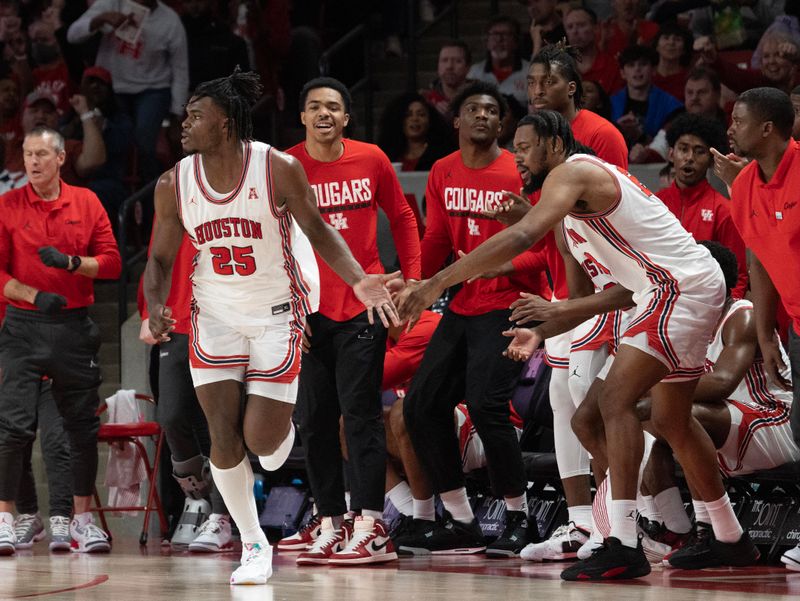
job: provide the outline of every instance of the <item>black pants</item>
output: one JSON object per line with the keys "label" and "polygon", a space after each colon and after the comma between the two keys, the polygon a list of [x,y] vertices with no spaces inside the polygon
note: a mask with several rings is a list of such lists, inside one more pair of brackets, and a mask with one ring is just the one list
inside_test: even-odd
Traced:
{"label": "black pants", "polygon": [[99,403],[97,391],[101,381],[97,352],[100,344],[99,329],[89,317],[85,309],[67,311],[55,317],[9,307],[0,336],[0,363],[3,367],[3,377],[0,386],[0,500],[12,502],[16,499],[23,466],[23,455],[26,447],[35,437],[37,407],[42,376],[48,375],[52,380],[52,393],[70,443],[73,491],[78,496],[92,495],[97,471],[97,433],[100,421],[96,413]]}
{"label": "black pants", "polygon": [[800,445],[800,337],[792,325],[789,329],[789,345],[788,352],[790,361],[792,382],[793,386],[793,401],[790,416],[790,423],[793,436],[796,444]]}
{"label": "black pants", "polygon": [[[191,375],[189,363],[189,335],[171,333],[169,341],[162,343],[155,348],[151,360],[155,359],[157,367],[157,388],[154,388],[158,400],[157,409],[157,420],[164,430],[167,447],[170,452],[165,454],[170,458],[168,471],[163,471],[162,488],[179,489],[172,475],[171,459],[181,462],[200,455],[208,456],[210,452],[210,439],[207,421],[197,398]],[[227,510],[220,493],[213,486],[210,497],[213,513],[227,514]],[[185,494],[174,491],[166,497],[176,497],[177,514],[182,511]]]}
{"label": "black pants", "polygon": [[386,449],[380,390],[387,332],[379,320],[370,326],[365,312],[345,322],[336,322],[318,314],[310,315],[308,320],[311,330],[311,351],[303,356],[295,416],[304,449],[311,488],[320,514],[324,516],[342,515],[346,512],[342,466],[342,455],[339,438],[339,416],[343,417],[351,478],[351,509],[382,511],[384,503]]}
{"label": "black pants", "polygon": [[[52,395],[50,381],[42,381],[37,409],[39,436],[47,475],[49,498],[49,516],[71,517],[73,508],[72,499],[71,460],[69,441],[63,427],[63,421],[59,413]],[[39,511],[38,500],[31,459],[33,448],[33,440],[26,447],[23,458],[23,467],[16,502],[17,513],[35,514]]]}
{"label": "black pants", "polygon": [[464,486],[461,457],[454,425],[454,407],[464,399],[476,430],[483,442],[487,458],[489,476],[495,494],[499,496],[519,496],[527,489],[518,439],[510,420],[509,402],[523,365],[501,356],[509,341],[500,333],[509,327],[509,310],[499,310],[476,316],[463,316],[447,311],[430,341],[404,401],[404,419],[413,445],[438,494]]}

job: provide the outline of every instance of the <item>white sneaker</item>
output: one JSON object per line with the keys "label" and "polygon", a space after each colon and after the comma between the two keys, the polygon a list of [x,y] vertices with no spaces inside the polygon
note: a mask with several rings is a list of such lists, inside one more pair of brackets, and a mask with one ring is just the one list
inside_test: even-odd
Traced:
{"label": "white sneaker", "polygon": [[346,519],[339,529],[334,529],[332,518],[328,517],[323,517],[321,523],[319,535],[307,550],[299,554],[296,559],[297,565],[326,565],[332,555],[344,549],[351,537],[353,529],[352,523]]}
{"label": "white sneaker", "polygon": [[559,561],[575,559],[581,546],[588,541],[591,534],[589,528],[577,526],[573,521],[556,529],[548,540],[538,543],[532,543],[526,546],[520,553],[521,558],[528,561]]}
{"label": "white sneaker", "polygon": [[781,562],[786,565],[787,569],[794,571],[800,571],[800,545],[788,550],[783,554],[781,558]]}
{"label": "white sneaker", "polygon": [[345,548],[331,555],[328,563],[334,565],[358,565],[372,563],[380,563],[398,559],[394,546],[383,521],[366,516],[358,516],[355,520],[352,538],[348,542]]}
{"label": "white sneaker", "polygon": [[668,544],[659,542],[654,540],[641,529],[638,534],[641,538],[642,546],[645,555],[650,563],[661,564],[664,557],[672,551],[672,547]]}
{"label": "white sneaker", "polygon": [[14,529],[17,541],[16,544],[16,549],[28,549],[32,548],[33,544],[43,539],[46,535],[44,524],[41,517],[38,513],[32,514],[24,514],[18,514],[14,521]]}
{"label": "white sneaker", "polygon": [[235,585],[246,585],[265,584],[272,573],[272,547],[266,542],[264,543],[243,543],[242,548],[241,566],[234,571],[230,579],[230,584]]}
{"label": "white sneaker", "polygon": [[70,533],[70,518],[61,516],[52,516],[49,518],[51,538],[49,545],[49,551],[70,551],[72,540]]}
{"label": "white sneaker", "polygon": [[198,552],[213,553],[227,551],[233,549],[230,519],[229,516],[220,514],[211,514],[208,519],[203,522],[199,529],[198,534],[194,540],[189,544],[188,548],[190,552]]}
{"label": "white sneaker", "polygon": [[72,538],[71,547],[71,552],[92,553],[96,553],[109,552],[111,547],[109,542],[107,533],[90,521],[82,527],[76,519],[73,519],[70,525],[70,534]]}
{"label": "white sneaker", "polygon": [[15,553],[15,550],[17,541],[14,526],[14,522],[11,514],[0,515],[0,555],[11,555]]}

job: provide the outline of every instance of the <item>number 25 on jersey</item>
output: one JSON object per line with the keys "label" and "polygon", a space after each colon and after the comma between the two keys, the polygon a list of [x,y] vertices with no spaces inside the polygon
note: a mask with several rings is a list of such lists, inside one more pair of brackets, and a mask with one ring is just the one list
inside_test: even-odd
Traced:
{"label": "number 25 on jersey", "polygon": [[213,247],[209,249],[212,257],[212,261],[214,272],[220,275],[227,276],[231,276],[235,273],[241,276],[249,276],[256,272],[256,265],[252,246],[240,247],[224,247]]}

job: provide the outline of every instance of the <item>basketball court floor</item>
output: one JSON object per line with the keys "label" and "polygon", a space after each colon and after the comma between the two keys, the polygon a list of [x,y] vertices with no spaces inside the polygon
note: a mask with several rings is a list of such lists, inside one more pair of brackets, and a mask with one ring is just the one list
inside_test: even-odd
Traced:
{"label": "basketball court floor", "polygon": [[14,557],[0,558],[0,599],[23,599],[107,601],[215,601],[219,600],[254,601],[468,601],[485,599],[493,601],[547,600],[558,601],[632,600],[655,601],[751,601],[796,598],[800,593],[800,572],[789,572],[779,566],[732,570],[678,571],[655,567],[650,576],[641,580],[619,584],[565,583],[558,578],[562,564],[533,564],[516,560],[487,560],[481,556],[471,557],[409,558],[370,568],[296,567],[292,553],[276,554],[273,576],[265,586],[228,586],[228,577],[237,564],[238,552],[218,555],[193,555],[171,551],[155,542],[141,549],[135,539],[116,540],[112,553],[107,555],[49,554],[44,541]]}

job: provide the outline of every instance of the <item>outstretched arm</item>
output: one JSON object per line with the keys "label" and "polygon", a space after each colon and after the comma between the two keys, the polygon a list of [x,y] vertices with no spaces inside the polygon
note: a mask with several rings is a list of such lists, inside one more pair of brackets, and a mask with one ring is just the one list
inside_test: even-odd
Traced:
{"label": "outstretched arm", "polygon": [[291,156],[276,152],[272,158],[272,166],[275,184],[274,195],[275,201],[279,208],[288,210],[306,235],[314,249],[325,261],[348,285],[352,286],[355,294],[367,309],[370,323],[373,319],[373,310],[377,310],[379,317],[385,326],[400,324],[395,307],[384,284],[391,279],[399,277],[400,273],[388,274],[366,274],[361,265],[357,262],[343,238],[335,229],[324,221],[319,213],[313,191],[309,185],[302,165]]}
{"label": "outstretched arm", "polygon": [[144,293],[149,315],[149,325],[152,336],[159,342],[169,340],[169,333],[174,327],[175,320],[171,316],[171,309],[165,305],[170,290],[172,267],[185,231],[178,214],[177,201],[174,184],[174,172],[170,170],[162,175],[157,182],[154,195],[156,218],[153,229],[150,255],[143,275],[144,281]]}

